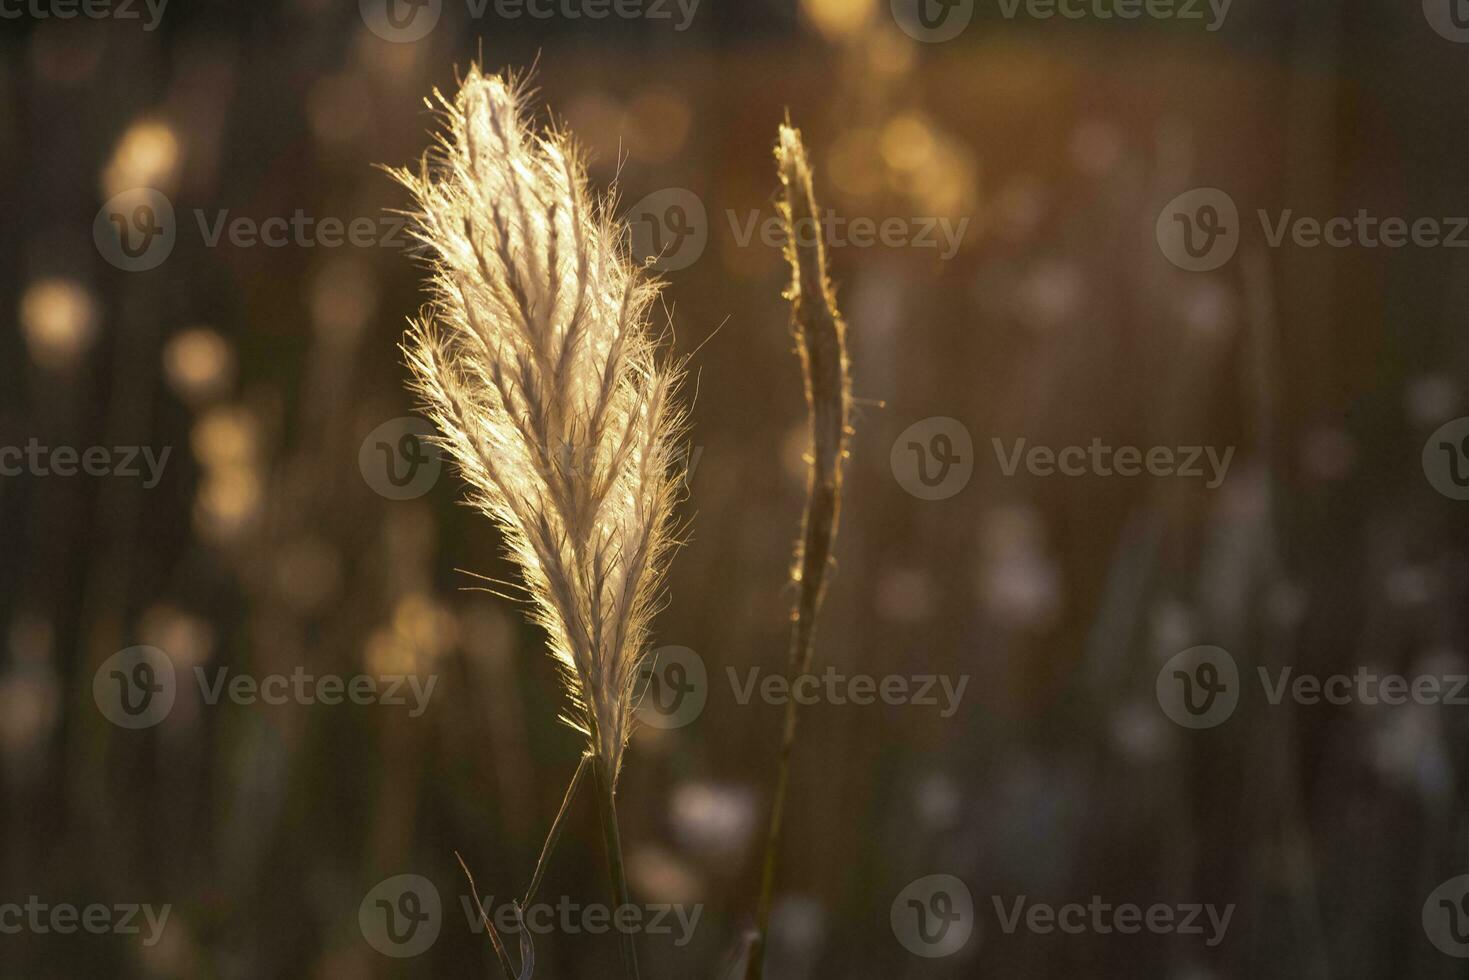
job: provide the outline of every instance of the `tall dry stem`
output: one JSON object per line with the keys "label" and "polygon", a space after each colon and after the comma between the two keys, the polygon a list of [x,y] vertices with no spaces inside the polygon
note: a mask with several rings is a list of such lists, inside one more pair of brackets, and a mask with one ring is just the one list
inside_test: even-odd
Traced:
{"label": "tall dry stem", "polygon": [[[784,194],[780,209],[787,233],[786,254],[793,275],[789,291],[796,345],[803,371],[810,424],[810,461],[807,504],[801,539],[791,574],[799,590],[794,612],[788,666],[789,681],[810,672],[814,653],[816,618],[822,601],[840,512],[843,462],[849,425],[850,389],[845,323],[839,313],[827,272],[825,244],[820,234],[804,234],[803,230],[823,228],[814,194],[812,173],[799,131],[786,124],[780,127],[776,158]],[[790,699],[786,706],[774,793],[765,845],[755,935],[747,969],[747,980],[758,980],[762,975],[778,862],[791,759],[797,731],[797,700]]]}

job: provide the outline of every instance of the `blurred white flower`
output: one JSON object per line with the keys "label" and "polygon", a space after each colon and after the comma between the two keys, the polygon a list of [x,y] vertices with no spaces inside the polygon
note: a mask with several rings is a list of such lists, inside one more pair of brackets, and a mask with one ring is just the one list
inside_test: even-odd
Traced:
{"label": "blurred white flower", "polygon": [[686,782],[675,788],[671,795],[670,818],[676,838],[685,849],[709,855],[717,860],[736,861],[744,854],[753,834],[758,816],[753,792],[745,787],[699,782]]}

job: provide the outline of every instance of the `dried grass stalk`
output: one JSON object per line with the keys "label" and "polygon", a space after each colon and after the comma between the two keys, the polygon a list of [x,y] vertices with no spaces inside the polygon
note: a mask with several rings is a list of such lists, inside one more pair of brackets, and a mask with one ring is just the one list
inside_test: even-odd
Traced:
{"label": "dried grass stalk", "polygon": [[[787,297],[791,304],[797,351],[802,364],[810,424],[810,461],[807,509],[791,576],[798,586],[787,674],[791,680],[810,672],[814,653],[816,617],[823,599],[840,512],[843,464],[850,417],[850,385],[845,323],[838,310],[827,272],[825,243],[820,235],[799,235],[800,229],[823,228],[814,193],[812,173],[799,131],[786,124],[780,127],[776,158],[784,195],[779,208],[788,233],[785,251],[793,274]],[[765,847],[755,936],[746,971],[749,980],[761,978],[777,867],[791,756],[797,731],[797,704],[793,698],[787,702],[770,820]]]}

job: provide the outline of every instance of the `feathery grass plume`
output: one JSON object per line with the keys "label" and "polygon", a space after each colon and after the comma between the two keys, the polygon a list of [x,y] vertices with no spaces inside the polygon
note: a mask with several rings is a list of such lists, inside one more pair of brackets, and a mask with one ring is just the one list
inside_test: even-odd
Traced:
{"label": "feathery grass plume", "polygon": [[436,92],[448,125],[419,173],[393,172],[417,200],[418,235],[433,251],[431,308],[412,327],[405,349],[416,389],[470,487],[470,501],[503,528],[509,553],[522,569],[536,621],[546,629],[570,698],[565,720],[588,737],[588,748],[615,781],[632,723],[634,686],[675,536],[672,513],[680,492],[674,465],[684,417],[676,398],[681,367],[660,358],[648,315],[660,288],[631,262],[624,228],[588,190],[584,167],[563,134],[530,132],[515,81],[485,74],[473,66],[452,102]]}
{"label": "feathery grass plume", "polygon": [[[807,508],[791,576],[799,588],[793,621],[788,670],[790,680],[810,672],[814,651],[816,617],[823,599],[840,510],[843,462],[850,417],[850,384],[845,323],[839,312],[827,272],[826,247],[819,230],[823,226],[814,193],[812,174],[800,132],[787,124],[781,126],[775,154],[784,195],[779,207],[786,231],[785,252],[793,274],[786,296],[791,304],[797,351],[802,364],[810,424],[810,461]],[[762,975],[792,751],[796,737],[797,705],[793,698],[787,703],[769,826],[767,832],[755,934],[746,973],[749,980],[758,980]],[[802,230],[818,229],[815,234],[802,234]]]}
{"label": "feathery grass plume", "polygon": [[[509,554],[521,568],[535,621],[545,628],[569,698],[562,718],[586,736],[616,900],[628,901],[615,813],[615,787],[634,717],[634,689],[676,535],[672,513],[680,495],[675,463],[685,417],[677,397],[682,365],[660,355],[663,337],[650,328],[650,311],[661,287],[631,262],[626,228],[612,217],[612,203],[590,194],[583,164],[563,133],[532,133],[521,108],[523,92],[514,80],[485,74],[475,65],[452,100],[435,93],[447,125],[418,172],[390,171],[416,198],[417,236],[432,249],[430,282],[434,301],[410,331],[405,348],[413,383],[470,487],[470,501],[502,528]],[[623,934],[624,969],[637,975],[632,936]]]}

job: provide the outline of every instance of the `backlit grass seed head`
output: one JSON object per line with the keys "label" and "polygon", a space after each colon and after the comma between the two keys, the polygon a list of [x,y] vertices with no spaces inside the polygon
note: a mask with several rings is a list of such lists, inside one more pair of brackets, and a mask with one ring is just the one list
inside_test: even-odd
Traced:
{"label": "backlit grass seed head", "polygon": [[626,228],[611,217],[611,202],[590,194],[583,165],[563,133],[530,131],[515,82],[484,74],[475,66],[452,101],[435,92],[446,125],[418,172],[392,171],[415,197],[419,236],[430,248],[431,303],[409,332],[404,348],[416,389],[470,487],[469,500],[502,527],[509,553],[522,569],[536,621],[545,628],[569,692],[566,721],[588,736],[590,748],[615,776],[633,719],[634,686],[675,536],[672,516],[680,485],[675,465],[684,416],[676,395],[682,368],[659,354],[662,337],[650,328],[650,313],[660,287],[631,262]]}

